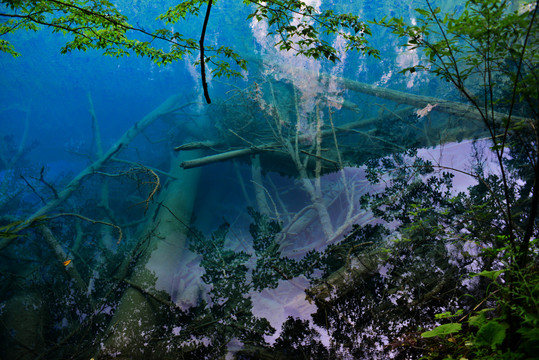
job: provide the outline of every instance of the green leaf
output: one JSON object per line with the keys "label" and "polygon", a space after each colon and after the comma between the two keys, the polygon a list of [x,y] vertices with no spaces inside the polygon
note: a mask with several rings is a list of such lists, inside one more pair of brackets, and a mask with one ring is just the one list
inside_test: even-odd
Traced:
{"label": "green leaf", "polygon": [[494,281],[498,278],[500,274],[506,271],[505,269],[500,269],[502,270],[495,270],[497,271],[492,270],[490,271],[486,271],[486,270],[479,273],[473,273],[469,276],[471,277],[480,276],[484,276]]}
{"label": "green leaf", "polygon": [[486,309],[482,309],[482,310],[478,312],[478,314],[469,318],[468,323],[472,326],[474,326],[480,328],[487,322],[486,313],[495,310],[492,308],[488,308]]}
{"label": "green leaf", "polygon": [[432,330],[425,332],[424,332],[420,335],[424,338],[429,338],[437,336],[443,336],[458,332],[461,330],[462,326],[460,323],[450,323],[448,324],[444,324],[437,327]]}
{"label": "green leaf", "polygon": [[435,315],[435,319],[442,319],[456,317],[462,316],[464,312],[462,309],[458,309],[456,313],[446,312],[438,314]]}
{"label": "green leaf", "polygon": [[493,319],[481,327],[477,333],[475,343],[478,345],[490,346],[493,349],[502,344],[505,338],[506,334],[506,330],[504,326]]}
{"label": "green leaf", "polygon": [[427,17],[431,14],[426,10],[420,8],[416,8],[415,11],[420,14]]}

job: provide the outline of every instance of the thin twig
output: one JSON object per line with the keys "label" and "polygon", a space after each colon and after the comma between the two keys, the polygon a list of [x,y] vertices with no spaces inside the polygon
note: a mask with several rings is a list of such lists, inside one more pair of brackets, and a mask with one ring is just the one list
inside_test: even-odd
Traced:
{"label": "thin twig", "polygon": [[99,220],[95,220],[76,213],[60,213],[51,216],[47,216],[46,219],[50,220],[58,218],[67,216],[76,217],[91,223],[94,224],[101,224],[113,227],[118,231],[118,239],[117,244],[119,244],[123,237],[123,233],[121,228],[117,225],[107,222]]}

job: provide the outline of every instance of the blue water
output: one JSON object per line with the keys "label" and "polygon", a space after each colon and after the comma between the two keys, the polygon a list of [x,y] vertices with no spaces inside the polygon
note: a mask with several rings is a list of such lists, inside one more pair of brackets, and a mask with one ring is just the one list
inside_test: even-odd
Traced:
{"label": "blue water", "polygon": [[[278,159],[262,157],[262,168],[255,177],[249,156],[192,170],[180,170],[173,147],[194,141],[233,141],[233,149],[258,147],[273,136],[268,127],[260,138],[250,127],[249,116],[263,128],[269,124],[291,134],[300,127],[306,151],[315,153],[316,101],[320,101],[322,122],[328,127],[330,116],[323,94],[332,92],[337,101],[348,100],[360,106],[357,112],[333,107],[331,117],[336,126],[379,115],[384,107],[395,110],[393,102],[345,90],[339,85],[319,85],[312,75],[324,73],[415,94],[457,99],[449,85],[422,74],[403,76],[397,72],[418,60],[417,54],[406,55],[396,46],[401,42],[384,29],[374,27],[370,45],[381,50],[382,61],[351,52],[340,63],[318,62],[275,52],[265,42],[268,38],[256,33],[245,19],[247,11],[238,4],[217,3],[213,11],[206,43],[232,46],[251,61],[244,79],[210,79],[211,106],[204,103],[198,67],[193,67],[197,54],[160,68],[145,58],[129,57],[118,58],[104,57],[97,51],[58,53],[65,39],[48,31],[20,33],[7,37],[22,55],[16,59],[0,52],[0,141],[4,162],[1,166],[0,225],[26,219],[56,200],[52,187],[59,193],[99,157],[88,104],[90,95],[105,153],[125,132],[173,95],[178,95],[178,106],[188,104],[175,114],[156,121],[115,156],[130,163],[110,161],[85,178],[68,198],[40,215],[60,216],[40,222],[51,230],[64,254],[50,247],[39,227],[30,226],[2,252],[0,313],[8,327],[17,312],[32,308],[13,330],[2,329],[2,343],[14,346],[10,356],[68,359],[121,355],[133,350],[132,358],[151,358],[150,353],[163,354],[169,345],[172,358],[181,358],[177,338],[184,340],[186,330],[196,338],[197,350],[191,355],[188,345],[183,348],[190,358],[209,358],[218,353],[234,353],[249,343],[235,335],[226,340],[226,331],[238,331],[234,326],[202,334],[188,326],[216,320],[203,311],[228,298],[210,294],[218,286],[202,280],[201,256],[187,249],[189,241],[203,241],[184,228],[187,223],[207,240],[222,223],[231,225],[223,250],[247,253],[251,259],[237,277],[250,273],[243,283],[248,283],[256,260],[249,226],[255,221],[246,208],[252,207],[281,223],[284,230],[276,240],[284,256],[300,261],[306,253],[339,243],[355,224],[377,223],[359,207],[359,197],[372,189],[360,167],[348,166],[342,171],[326,171],[312,178],[314,158],[310,160],[310,178],[303,178]],[[301,275],[287,280],[280,269],[276,285],[263,289],[245,288],[252,299],[252,314],[267,319],[277,332],[259,334],[259,341],[273,344],[279,338],[281,325],[291,316],[307,322],[317,310],[315,304],[304,299],[308,280]],[[335,2],[367,19],[386,15],[410,17],[412,2]],[[147,23],[167,7],[161,2],[118,2],[132,18],[132,24]],[[376,337],[376,329],[363,325],[365,340],[375,357],[382,355],[389,339]],[[313,343],[329,346],[339,339],[339,328],[323,329],[318,318]],[[191,17],[181,30],[196,37],[203,19]],[[129,308],[124,297],[128,291],[138,292],[143,309]],[[333,229],[326,228],[315,205],[323,203]],[[182,223],[176,222],[161,204],[175,205]],[[24,138],[26,116],[29,128],[17,163],[10,164]],[[384,139],[386,128],[374,126],[372,136]],[[234,312],[221,314],[221,323],[241,316]],[[153,283],[139,273],[146,266],[155,278]],[[321,195],[316,200],[305,188],[306,181]],[[360,325],[362,317],[355,318],[345,308],[343,316]],[[83,295],[72,270],[76,268],[83,280]],[[147,169],[158,175],[162,186],[154,196],[155,177]],[[110,223],[122,227],[124,237],[118,242],[118,232]],[[343,152],[356,141],[343,140]],[[231,149],[219,144],[213,147],[220,152]],[[206,149],[193,158],[215,153]],[[352,358],[357,345],[342,358]],[[256,195],[263,198],[266,205],[261,207]],[[190,316],[180,313],[195,308]],[[175,181],[187,181],[176,188]],[[27,342],[30,350],[19,347]],[[324,146],[334,147],[331,139]],[[273,270],[277,265],[264,265]]]}

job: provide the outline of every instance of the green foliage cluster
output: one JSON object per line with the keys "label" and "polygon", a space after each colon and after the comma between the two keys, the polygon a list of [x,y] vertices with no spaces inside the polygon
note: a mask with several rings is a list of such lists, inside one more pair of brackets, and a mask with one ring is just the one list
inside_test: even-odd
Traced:
{"label": "green foliage cluster", "polygon": [[253,241],[253,247],[255,251],[256,260],[256,264],[252,274],[253,288],[258,291],[268,288],[274,288],[278,286],[279,280],[286,280],[296,277],[304,272],[304,264],[295,261],[281,255],[280,246],[278,239],[278,235],[282,228],[281,225],[274,221],[270,221],[264,216],[249,208],[248,211],[254,221],[250,226],[250,231]]}
{"label": "green foliage cluster", "polygon": [[226,248],[225,243],[227,236],[229,225],[225,223],[207,239],[200,234],[190,242],[189,249],[202,256],[201,265],[205,270],[203,281],[211,287],[208,301],[204,301],[192,312],[198,313],[195,321],[190,324],[185,333],[186,339],[194,335],[199,337],[201,345],[205,337],[211,339],[211,346],[215,354],[225,355],[227,350],[226,346],[234,338],[238,339],[248,346],[264,347],[266,343],[263,336],[270,335],[275,331],[266,319],[260,319],[253,316],[252,311],[252,299],[244,295],[251,291],[253,284],[247,277],[248,271],[247,262],[251,256],[244,251],[236,252]]}
{"label": "green foliage cluster", "polygon": [[[486,75],[495,77],[483,80],[496,82],[494,88],[499,88],[502,82],[511,82],[526,102],[537,98],[537,82],[534,65],[538,61],[536,50],[539,45],[537,37],[532,35],[538,31],[535,19],[536,8],[534,0],[521,3],[521,11],[510,11],[511,3],[507,1],[495,1],[473,0],[467,2],[464,11],[442,14],[439,7],[434,8],[428,0],[426,9],[415,9],[418,16],[416,25],[408,25],[403,18],[384,18],[376,23],[392,29],[394,33],[407,39],[404,46],[411,50],[422,49],[427,58],[425,63],[403,69],[403,73],[419,71],[429,71],[451,83],[473,104],[480,108],[484,107],[478,97],[483,95],[485,101],[497,103],[494,98],[495,94],[479,94],[482,92],[495,91],[499,89],[468,88]],[[498,99],[508,104],[516,99]],[[491,114],[485,112],[484,116],[488,118]]]}
{"label": "green foliage cluster", "polygon": [[[439,319],[453,318],[455,322],[443,324],[421,334],[421,338],[426,338],[425,345],[429,352],[424,359],[445,359],[462,358],[485,359],[527,359],[535,357],[539,348],[538,340],[539,336],[539,273],[536,268],[530,267],[521,271],[513,271],[512,275],[519,276],[509,283],[501,281],[500,275],[507,270],[485,271],[471,276],[483,276],[489,279],[488,296],[496,300],[497,308],[486,308],[472,311],[464,316],[462,309],[454,314],[440,314],[435,317]],[[508,343],[513,335],[510,328],[518,326],[517,332],[519,340],[513,347]],[[511,317],[509,312],[499,312],[503,308],[508,308],[512,310]]]}
{"label": "green foliage cluster", "polygon": [[[189,246],[191,250],[202,256],[201,265],[205,271],[203,281],[210,286],[209,299],[203,301],[194,309],[189,311],[191,320],[180,336],[186,339],[190,336],[212,339],[210,346],[214,353],[225,355],[226,344],[235,338],[241,340],[244,345],[240,358],[257,352],[270,350],[279,358],[289,358],[302,355],[312,359],[327,357],[330,352],[319,340],[320,334],[305,321],[291,317],[283,324],[282,332],[272,347],[264,342],[263,335],[272,335],[275,331],[265,319],[256,318],[252,312],[252,303],[249,293],[276,288],[280,281],[288,280],[301,275],[309,277],[316,283],[323,283],[323,278],[349,263],[351,254],[361,251],[358,246],[363,245],[366,239],[374,240],[381,237],[383,229],[377,226],[356,228],[348,239],[339,244],[330,246],[324,252],[312,251],[300,260],[289,259],[281,254],[279,243],[279,234],[282,229],[280,224],[249,208],[248,211],[254,221],[250,226],[250,232],[253,242],[254,254],[229,249],[226,244],[229,225],[224,224],[207,238],[195,230]],[[314,274],[315,270],[321,270],[318,274]]]}
{"label": "green foliage cluster", "polygon": [[289,317],[283,325],[281,335],[276,341],[272,349],[274,353],[280,353],[284,359],[321,359],[330,358],[330,353],[319,339],[320,335],[316,330],[311,327],[307,321],[296,319]]}
{"label": "green foliage cluster", "polygon": [[[200,324],[200,330],[195,333],[211,339],[213,349],[223,356],[226,352],[226,345],[234,338],[238,339],[248,348],[262,349],[268,347],[263,336],[273,334],[275,331],[266,319],[255,318],[252,312],[252,300],[247,294],[269,288],[276,288],[281,280],[291,279],[303,272],[303,265],[291,259],[281,256],[277,239],[282,226],[251,209],[247,209],[254,220],[249,229],[253,240],[254,255],[229,249],[226,244],[229,225],[224,224],[207,238],[195,231],[196,236],[191,238],[189,249],[202,256],[201,265],[205,271],[203,279],[211,288],[208,300],[201,303],[194,312],[198,313],[196,321],[187,328],[189,337],[194,334],[192,329]],[[253,257],[256,259],[254,268],[250,269],[248,263]]]}
{"label": "green foliage cluster", "polygon": [[[68,40],[61,50],[64,54],[76,50],[85,51],[89,49],[103,50],[104,55],[116,57],[126,56],[132,54],[143,57],[148,57],[158,65],[171,63],[198,49],[198,45],[195,40],[187,38],[179,33],[164,29],[159,29],[153,32],[146,31],[142,28],[131,25],[126,17],[110,2],[106,0],[76,1],[62,1],[58,0],[48,1],[9,1],[5,0],[1,3],[6,6],[8,11],[3,11],[0,16],[9,19],[0,25],[0,36],[20,30],[38,31],[41,25],[52,29],[54,33],[69,35]],[[3,50],[15,56],[19,55],[7,40],[2,40]],[[156,39],[164,41],[171,45],[167,51],[151,43]],[[145,36],[149,40],[145,41],[137,39],[137,35]]]}
{"label": "green foliage cluster", "polygon": [[[403,230],[403,238],[412,238],[405,232],[421,230],[420,238],[425,239],[425,235],[433,235],[441,241],[452,239],[455,244],[461,244],[465,241],[474,242],[481,251],[479,264],[483,271],[479,273],[487,281],[483,300],[456,322],[443,324],[423,334],[429,359],[490,358],[520,359],[533,357],[536,353],[538,308],[537,303],[538,289],[537,252],[539,193],[539,147],[537,132],[539,123],[538,62],[537,14],[539,1],[520,2],[520,9],[511,8],[512,2],[491,0],[471,0],[466,2],[464,10],[443,15],[428,0],[426,9],[415,9],[418,16],[417,24],[409,25],[401,18],[383,19],[375,23],[389,28],[406,40],[405,46],[412,50],[423,50],[425,63],[404,69],[403,72],[428,71],[451,83],[481,116],[485,128],[490,134],[490,151],[495,154],[498,168],[495,172],[487,172],[479,155],[470,174],[479,182],[469,189],[469,193],[452,197],[442,193],[441,202],[427,203],[418,202],[407,195],[410,183],[398,197],[411,210],[397,213],[406,215],[398,219],[401,224],[410,224]],[[435,189],[440,179],[419,192],[424,194]],[[395,209],[396,205],[382,201],[383,211]],[[369,204],[377,210],[380,206],[369,199]],[[482,308],[486,303],[495,304],[493,308]],[[424,168],[422,164],[414,164],[414,168]],[[435,221],[428,221],[431,216],[436,216]]]}
{"label": "green foliage cluster", "polygon": [[[85,51],[89,49],[103,50],[104,55],[118,57],[134,54],[141,57],[147,57],[158,65],[165,65],[181,59],[185,56],[204,50],[204,61],[214,65],[212,72],[214,76],[242,76],[241,70],[246,70],[246,61],[230,44],[201,46],[199,39],[192,38],[163,25],[173,25],[185,21],[194,22],[193,18],[206,13],[207,0],[191,0],[183,1],[171,7],[157,17],[154,24],[132,25],[127,17],[108,0],[40,0],[36,1],[24,0],[1,0],[3,7],[0,11],[0,18],[7,19],[0,24],[0,37],[21,30],[38,31],[41,26],[51,28],[53,32],[68,35],[68,40],[60,52],[68,53],[74,50]],[[336,13],[332,10],[320,11],[300,0],[274,1],[265,2],[253,0],[243,2],[254,9],[248,18],[254,17],[260,21],[267,20],[272,34],[277,34],[280,39],[275,45],[282,50],[295,50],[297,54],[317,59],[324,58],[334,62],[339,60],[338,52],[331,44],[328,38],[338,34],[346,40],[346,50],[355,50],[378,57],[378,51],[368,46],[366,36],[371,34],[368,25],[361,21],[357,15]],[[0,50],[15,56],[19,55],[11,42],[5,39],[0,39]]]}
{"label": "green foliage cluster", "polygon": [[331,9],[320,11],[300,0],[274,1],[262,2],[254,0],[243,0],[247,4],[255,4],[257,9],[247,17],[255,18],[259,21],[267,20],[271,30],[269,35],[278,35],[280,39],[275,45],[281,50],[295,50],[297,55],[304,55],[315,59],[324,58],[334,62],[339,60],[338,52],[324,36],[339,34],[346,42],[345,51],[354,50],[379,58],[379,51],[369,46],[366,37],[372,34],[367,24],[359,20],[359,16],[349,13],[337,13]]}

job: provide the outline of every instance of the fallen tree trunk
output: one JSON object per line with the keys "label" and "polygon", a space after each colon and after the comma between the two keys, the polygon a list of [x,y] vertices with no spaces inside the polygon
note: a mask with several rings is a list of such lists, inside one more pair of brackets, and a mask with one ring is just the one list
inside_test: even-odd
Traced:
{"label": "fallen tree trunk", "polygon": [[[320,79],[334,81],[345,89],[393,101],[399,104],[405,104],[410,105],[416,108],[424,108],[429,105],[433,106],[431,111],[436,111],[452,115],[457,117],[483,121],[482,114],[473,106],[462,103],[433,97],[411,94],[399,91],[376,86],[344,78],[326,75],[322,75]],[[218,162],[227,161],[239,157],[256,154],[281,147],[279,142],[275,142],[267,145],[227,151],[182,163],[181,166],[186,169],[207,165]],[[366,126],[383,121],[389,117],[403,115],[407,112],[411,112],[414,108],[406,108],[387,114],[382,117],[374,117],[369,119],[356,121],[335,128],[335,133],[338,134],[357,128]],[[215,142],[209,141],[189,143],[174,148],[177,151],[183,150],[204,149],[212,149],[226,146],[226,143],[222,141]],[[497,121],[501,121],[508,115],[494,111],[494,116]],[[353,110],[357,110],[359,106],[354,106],[348,101],[344,101],[342,105],[347,108]],[[322,131],[322,137],[326,137],[334,135],[332,129]],[[521,117],[513,116],[516,121],[528,121],[529,119]]]}
{"label": "fallen tree trunk", "polygon": [[156,308],[155,299],[147,294],[155,294],[164,291],[168,298],[172,289],[180,290],[181,299],[172,299],[187,304],[196,302],[195,294],[187,295],[186,289],[177,289],[178,285],[174,283],[178,270],[184,261],[188,229],[184,224],[190,223],[200,176],[200,170],[186,171],[179,166],[181,162],[200,155],[200,151],[182,152],[171,160],[170,172],[174,177],[167,182],[160,193],[154,213],[149,219],[140,241],[147,241],[147,246],[138,259],[132,274],[128,279],[128,283],[133,285],[124,292],[108,329],[108,337],[104,340],[100,356],[124,359],[152,357],[158,359],[156,347],[152,348],[145,346],[159,329],[158,320],[160,313]]}
{"label": "fallen tree trunk", "polygon": [[[399,91],[375,86],[344,78],[326,75],[322,75],[321,78],[334,81],[349,90],[393,101],[399,104],[406,104],[418,108],[424,108],[429,105],[433,106],[431,111],[437,111],[458,117],[476,120],[483,121],[483,116],[474,106],[462,103],[433,97],[411,94]],[[228,151],[212,155],[182,163],[181,166],[186,169],[207,165],[218,162],[227,161],[235,158],[265,152],[280,148],[280,143],[275,142],[267,145]],[[369,119],[356,121],[335,128],[335,133],[338,134],[354,129],[370,125],[382,121],[392,116],[401,116],[407,112],[411,112],[414,108],[406,108],[387,114],[382,117],[374,117]],[[226,146],[224,142],[206,141],[186,144],[176,147],[175,150],[211,149]],[[502,121],[508,115],[498,112],[494,112],[494,116],[497,121]],[[322,131],[322,137],[333,136],[333,131],[330,129]],[[522,117],[512,116],[518,122],[528,122],[530,119]],[[348,101],[346,103],[348,109],[358,109],[350,105]]]}
{"label": "fallen tree trunk", "polygon": [[[218,162],[226,161],[243,156],[252,155],[262,152],[274,151],[282,146],[279,142],[275,142],[268,145],[229,151],[217,154],[182,162],[181,167],[187,169],[203,166]],[[350,130],[371,125],[379,121],[383,121],[395,116],[401,116],[413,110],[408,107],[396,111],[392,113],[387,113],[379,117],[375,117],[351,122],[334,129],[336,134],[346,133]],[[173,150],[180,151],[199,149],[208,149],[223,146],[223,142],[206,142],[187,143],[177,147]],[[334,132],[331,128],[321,132],[322,138],[333,136]],[[299,139],[300,142],[304,140],[305,136],[300,136]]]}
{"label": "fallen tree trunk", "polygon": [[[336,82],[346,89],[393,101],[400,104],[408,104],[422,109],[428,105],[437,105],[432,110],[442,112],[460,117],[483,121],[483,116],[474,106],[463,103],[432,97],[412,94],[390,89],[380,87],[344,78],[326,75],[323,75],[322,78],[331,80]],[[498,112],[494,112],[494,117],[497,121],[501,121],[505,118],[507,118],[507,114]],[[524,121],[529,122],[531,119],[512,115],[512,117],[516,122]]]}
{"label": "fallen tree trunk", "polygon": [[[129,129],[122,136],[111,148],[98,159],[82,171],[74,178],[70,182],[62,191],[58,193],[58,197],[50,201],[25,220],[22,224],[17,227],[16,231],[20,231],[28,227],[37,219],[41,216],[45,215],[68,199],[74,191],[78,189],[85,178],[90,175],[101,169],[103,165],[109,161],[115,154],[119,152],[125,147],[142,131],[156,120],[163,116],[171,113],[179,109],[178,103],[180,99],[180,95],[176,95],[169,98],[153,111],[137,122]],[[0,242],[0,251],[11,243],[14,238],[2,238]]]}

